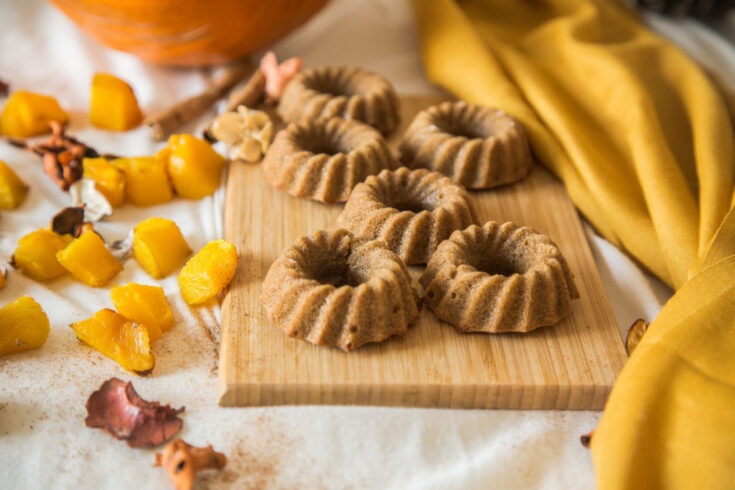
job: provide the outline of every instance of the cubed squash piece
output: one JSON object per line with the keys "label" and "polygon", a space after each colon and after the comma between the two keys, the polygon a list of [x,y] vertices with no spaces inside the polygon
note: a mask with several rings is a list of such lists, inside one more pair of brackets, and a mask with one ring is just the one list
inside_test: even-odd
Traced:
{"label": "cubed squash piece", "polygon": [[48,96],[26,91],[20,90],[12,93],[6,102],[0,115],[0,134],[16,138],[25,138],[50,132],[50,121],[56,121],[63,124],[69,120],[69,116],[60,106],[55,98]]}
{"label": "cubed squash piece", "polygon": [[69,235],[59,235],[47,229],[38,229],[20,238],[12,259],[14,267],[33,279],[40,281],[50,280],[68,272],[58,261],[57,254],[73,241],[73,237]]}
{"label": "cubed squash piece", "polygon": [[48,317],[39,304],[29,296],[23,296],[0,308],[0,356],[41,347],[46,341],[50,331],[50,325]]}
{"label": "cubed squash piece", "polygon": [[72,324],[71,327],[79,339],[106,356],[120,364],[123,368],[140,375],[150,374],[154,366],[154,358],[150,348],[150,339],[148,329],[143,325],[135,322],[110,309],[102,309],[89,318]]}
{"label": "cubed squash piece", "polygon": [[57,253],[58,262],[78,280],[92,287],[100,287],[106,284],[124,268],[106,247],[101,237],[92,230],[88,230],[62,250]]}
{"label": "cubed squash piece", "polygon": [[126,182],[126,177],[123,171],[104,158],[83,158],[83,177],[94,181],[96,189],[105,196],[112,207],[119,207],[125,202]]}
{"label": "cubed squash piece", "polygon": [[219,239],[210,242],[206,245],[185,264],[178,276],[178,281],[182,296],[187,303],[191,305],[202,303],[214,297],[228,285],[234,276],[237,269],[238,259],[237,251],[234,245],[227,241]]}
{"label": "cubed squash piece", "polygon": [[24,201],[29,189],[28,185],[19,178],[12,168],[2,161],[0,161],[0,209],[10,210],[16,208]]}
{"label": "cubed squash piece", "polygon": [[136,225],[133,232],[133,249],[136,260],[151,277],[159,279],[167,276],[182,266],[192,251],[175,222],[167,219],[154,217],[145,220]]}
{"label": "cubed squash piece", "polygon": [[110,292],[112,301],[115,308],[119,313],[128,318],[147,327],[152,341],[159,340],[162,332],[170,330],[174,324],[174,318],[169,304],[162,288],[157,286],[143,285],[134,283],[130,283],[123,286],[112,288]]}
{"label": "cubed squash piece", "polygon": [[144,119],[134,92],[128,83],[121,79],[112,75],[103,73],[98,73],[93,76],[91,91],[91,97],[89,117],[91,124],[102,129],[118,131],[125,131],[137,127]]}
{"label": "cubed squash piece", "polygon": [[167,160],[167,167],[174,189],[179,196],[190,199],[200,199],[213,193],[219,186],[221,175],[225,165],[225,159],[213,149],[210,144],[189,134],[180,134],[169,137],[168,146],[158,154]]}
{"label": "cubed squash piece", "polygon": [[146,207],[160,204],[172,200],[173,192],[166,169],[166,163],[161,159],[154,157],[135,157],[112,160],[112,164],[119,168],[124,172],[126,179],[126,198],[136,206]]}

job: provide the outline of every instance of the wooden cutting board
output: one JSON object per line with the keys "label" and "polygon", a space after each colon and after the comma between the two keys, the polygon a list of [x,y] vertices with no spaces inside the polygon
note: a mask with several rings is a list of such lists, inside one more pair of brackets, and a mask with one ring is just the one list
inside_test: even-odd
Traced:
{"label": "wooden cutting board", "polygon": [[[626,355],[578,216],[562,185],[538,164],[528,179],[497,190],[470,193],[479,220],[512,221],[548,233],[564,253],[574,274],[582,298],[573,302],[573,313],[557,325],[525,334],[461,334],[448,324],[439,322],[428,308],[423,308],[420,318],[405,337],[394,337],[383,343],[367,345],[349,353],[289,338],[268,320],[260,303],[261,284],[267,271],[280,252],[299,237],[321,229],[333,229],[343,205],[330,205],[294,198],[266,184],[259,165],[235,163],[229,167],[224,234],[239,250],[241,263],[222,305],[222,330],[219,376],[220,405],[241,406],[300,404],[339,404],[432,407],[528,409],[602,409]],[[404,128],[418,111],[439,101],[436,97],[402,97],[402,119]],[[411,272],[416,280],[423,268],[413,267]]]}

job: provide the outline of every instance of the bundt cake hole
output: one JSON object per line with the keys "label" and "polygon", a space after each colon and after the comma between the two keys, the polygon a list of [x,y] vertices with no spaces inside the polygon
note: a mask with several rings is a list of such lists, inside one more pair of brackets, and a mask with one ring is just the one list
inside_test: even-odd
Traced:
{"label": "bundt cake hole", "polygon": [[349,97],[360,94],[359,87],[354,86],[354,84],[328,76],[320,77],[309,78],[304,80],[304,86],[317,92],[328,94],[334,96],[344,96]]}
{"label": "bundt cake hole", "polygon": [[331,156],[342,153],[345,154],[349,153],[354,148],[350,148],[345,139],[334,135],[331,136],[326,134],[321,130],[301,132],[298,136],[298,143],[300,147],[309,152],[316,154],[325,154]]}
{"label": "bundt cake hole", "polygon": [[323,284],[329,284],[338,288],[344,286],[356,287],[370,279],[361,269],[350,267],[346,257],[332,257],[327,260],[320,259],[310,261],[305,267],[307,274],[313,279]]}
{"label": "bundt cake hole", "polygon": [[520,263],[508,257],[486,254],[476,254],[468,264],[479,271],[484,272],[490,275],[500,275],[509,277],[515,274],[522,274],[526,272],[527,268],[526,263]]}
{"label": "bundt cake hole", "polygon": [[405,211],[409,211],[415,213],[419,213],[423,211],[428,211],[430,212],[434,210],[436,206],[432,203],[421,200],[404,199],[386,204],[394,208],[402,212]]}
{"label": "bundt cake hole", "polygon": [[436,196],[432,193],[422,195],[410,194],[411,193],[397,196],[395,195],[384,196],[383,200],[385,205],[396,209],[402,212],[407,211],[418,213],[425,211],[431,212],[438,207],[441,197]]}
{"label": "bundt cake hole", "polygon": [[456,136],[465,137],[469,139],[487,139],[491,134],[484,125],[473,124],[469,121],[459,120],[452,120],[445,118],[436,118],[434,122],[435,125],[439,130]]}

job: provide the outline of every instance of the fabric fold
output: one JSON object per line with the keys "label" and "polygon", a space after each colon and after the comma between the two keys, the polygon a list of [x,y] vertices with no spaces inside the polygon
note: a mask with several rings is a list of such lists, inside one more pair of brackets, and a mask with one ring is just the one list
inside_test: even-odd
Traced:
{"label": "fabric fold", "polygon": [[[526,127],[536,159],[562,180],[576,206],[601,234],[678,292],[654,322],[616,384],[591,446],[600,488],[626,488],[644,482],[685,487],[703,475],[693,465],[708,457],[706,467],[712,474],[705,483],[735,482],[735,431],[717,431],[714,425],[726,422],[735,392],[730,371],[726,380],[702,369],[709,361],[731,354],[735,332],[734,297],[735,214],[733,210],[735,159],[732,124],[725,99],[703,71],[678,48],[649,30],[632,12],[615,0],[511,0],[413,1],[426,73],[434,82],[469,102],[498,107],[516,117]],[[687,448],[697,450],[697,458],[686,459]],[[694,433],[706,434],[715,440],[695,439]],[[697,410],[707,414],[687,423]],[[728,362],[721,367],[735,370]]]}

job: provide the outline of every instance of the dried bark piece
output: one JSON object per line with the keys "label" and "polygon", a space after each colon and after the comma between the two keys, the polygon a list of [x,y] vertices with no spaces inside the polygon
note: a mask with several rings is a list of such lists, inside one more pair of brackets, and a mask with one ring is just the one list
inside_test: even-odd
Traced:
{"label": "dried bark piece", "polygon": [[202,94],[183,100],[164,110],[149,116],[142,122],[153,130],[153,138],[157,141],[162,141],[175,130],[199,115],[209,108],[230,89],[246,76],[252,67],[249,62],[229,65],[225,70],[221,78],[216,81],[206,90]]}
{"label": "dried bark piece", "polygon": [[234,111],[240,106],[252,108],[258,105],[262,98],[264,93],[266,81],[266,77],[260,69],[256,69],[243,87],[232,92],[229,97],[227,106],[225,111],[228,112]]}
{"label": "dried bark piece", "polygon": [[227,459],[225,455],[214,450],[211,445],[204,447],[198,447],[190,445],[178,437],[166,446],[161,453],[155,453],[155,466],[161,466],[168,472],[176,490],[189,490],[193,488],[197,473],[205,469],[223,469],[227,463]]}
{"label": "dried bark piece", "polygon": [[134,389],[131,382],[125,382],[117,378],[111,378],[89,397],[86,406],[88,414],[85,420],[86,425],[91,428],[99,428],[109,433],[119,440],[126,440],[129,447],[154,447],[170,439],[180,431],[183,425],[183,420],[177,416],[186,408],[173,409],[170,405],[162,405],[158,402],[150,402],[141,398]]}
{"label": "dried bark piece", "polygon": [[628,331],[626,337],[625,341],[625,345],[626,351],[629,356],[632,355],[634,349],[637,347],[648,328],[649,324],[642,319],[637,319],[631,326]]}

